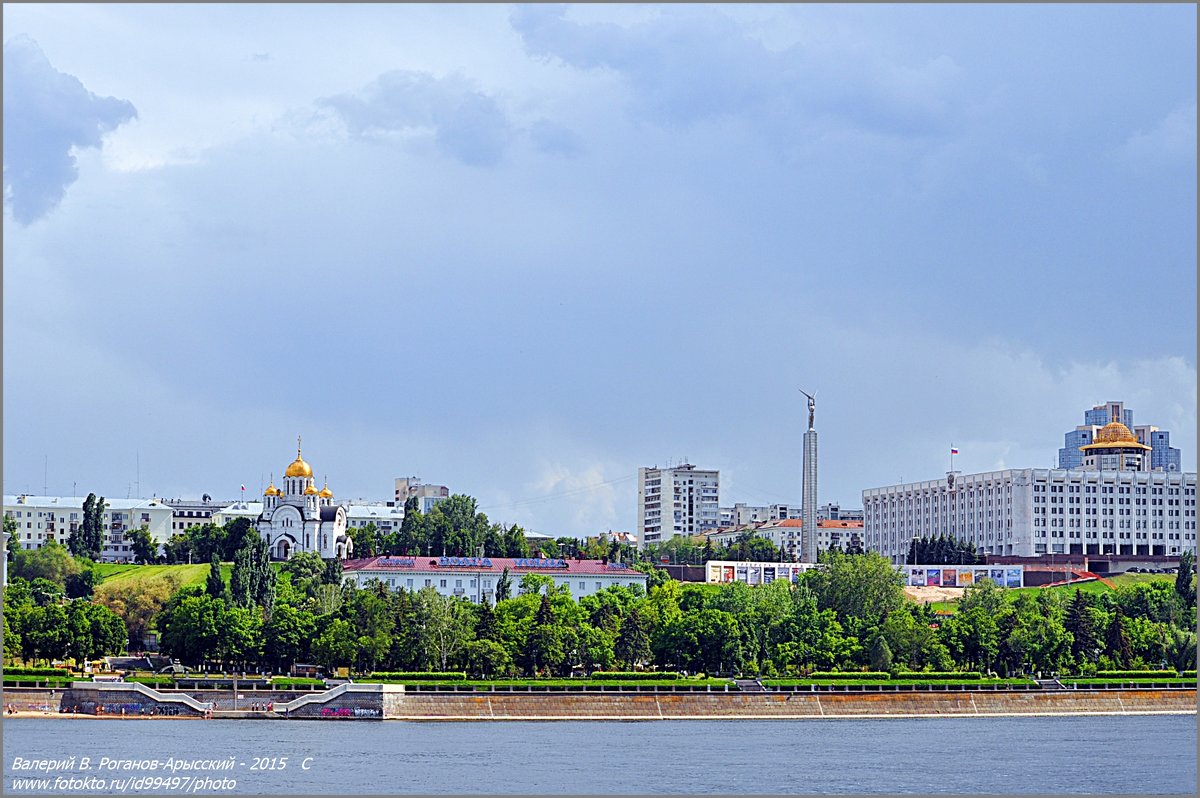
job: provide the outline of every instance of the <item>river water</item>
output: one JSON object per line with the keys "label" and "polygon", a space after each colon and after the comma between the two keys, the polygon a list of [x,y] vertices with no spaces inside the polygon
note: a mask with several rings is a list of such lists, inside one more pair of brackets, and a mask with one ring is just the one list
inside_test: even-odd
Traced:
{"label": "river water", "polygon": [[[834,794],[1195,793],[1197,765],[1196,716],[1146,716],[597,722],[435,722],[165,721],[19,718],[4,722],[4,786],[6,794],[57,793],[179,792],[182,788],[202,794],[288,794],[539,793]],[[217,771],[166,770],[169,761],[233,763],[233,769]],[[26,762],[53,759],[67,768],[51,773],[33,771]],[[132,770],[98,770],[102,759],[140,761]],[[29,778],[50,778],[40,786],[17,780]],[[182,783],[191,776],[213,781]]]}

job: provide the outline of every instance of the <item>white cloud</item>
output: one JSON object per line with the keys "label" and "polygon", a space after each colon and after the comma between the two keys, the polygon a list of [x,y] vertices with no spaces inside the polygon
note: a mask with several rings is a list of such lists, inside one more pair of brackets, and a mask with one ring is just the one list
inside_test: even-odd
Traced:
{"label": "white cloud", "polygon": [[1149,129],[1140,129],[1131,134],[1116,152],[1117,157],[1131,169],[1141,171],[1180,167],[1195,163],[1197,140],[1197,106],[1194,99],[1175,108]]}

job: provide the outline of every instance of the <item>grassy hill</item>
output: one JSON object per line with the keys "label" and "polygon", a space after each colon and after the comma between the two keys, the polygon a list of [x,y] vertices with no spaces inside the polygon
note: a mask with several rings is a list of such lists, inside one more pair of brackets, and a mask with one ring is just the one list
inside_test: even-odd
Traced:
{"label": "grassy hill", "polygon": [[[1036,593],[1040,591],[1052,591],[1072,595],[1077,588],[1080,592],[1101,594],[1112,592],[1114,589],[1138,583],[1163,582],[1174,584],[1175,575],[1164,574],[1123,573],[1110,577],[1106,577],[1107,582],[1111,583],[1112,587],[1104,581],[1096,580],[1044,587],[1031,587],[1010,589],[1005,592],[1012,597],[1022,593]],[[931,602],[932,608],[937,611],[952,612],[956,609],[957,601]]]}
{"label": "grassy hill", "polygon": [[[100,578],[100,584],[135,582],[144,584],[152,581],[165,579],[168,574],[177,574],[180,580],[180,585],[205,584],[210,568],[209,563],[184,565],[143,565],[108,563],[97,563],[94,569]],[[222,564],[222,573],[224,580],[228,584],[232,564]]]}

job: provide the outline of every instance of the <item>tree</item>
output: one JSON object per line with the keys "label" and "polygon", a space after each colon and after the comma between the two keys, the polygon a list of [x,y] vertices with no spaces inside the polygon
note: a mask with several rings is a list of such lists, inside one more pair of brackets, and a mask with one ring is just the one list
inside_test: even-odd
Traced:
{"label": "tree", "polygon": [[313,639],[316,625],[314,616],[309,612],[283,604],[275,607],[269,621],[263,626],[264,654],[278,673],[287,672],[291,664],[306,659]]}
{"label": "tree", "polygon": [[185,535],[176,533],[172,535],[164,545],[163,557],[166,564],[179,564],[188,563],[192,554],[191,543],[190,539]]}
{"label": "tree", "polygon": [[67,548],[52,540],[36,549],[21,549],[15,552],[14,560],[9,570],[10,576],[20,577],[30,581],[39,578],[47,579],[65,588],[67,581],[70,577],[78,574],[87,560],[72,557]]}
{"label": "tree", "polygon": [[562,631],[554,618],[549,595],[543,594],[522,654],[522,660],[528,674],[534,676],[562,663],[566,655]]}
{"label": "tree", "polygon": [[497,603],[509,599],[511,595],[512,585],[512,581],[508,567],[505,567],[497,582],[495,597]]}
{"label": "tree", "polygon": [[528,540],[525,538],[524,531],[520,526],[513,524],[504,532],[505,557],[520,558],[530,556],[530,550]]}
{"label": "tree", "polygon": [[889,612],[904,604],[903,578],[888,559],[876,553],[854,556],[833,552],[823,556],[825,569],[812,569],[804,573],[805,581],[815,593],[819,609],[833,609],[844,626],[852,618],[861,619],[866,625],[875,626]]}
{"label": "tree", "polygon": [[215,550],[210,561],[210,568],[207,577],[205,591],[207,595],[225,600],[230,598],[228,590],[223,579],[221,565],[217,552]]}
{"label": "tree", "polygon": [[617,661],[628,670],[635,670],[639,665],[648,661],[651,657],[650,640],[645,622],[640,612],[634,606],[621,624],[619,633],[614,648],[614,653]]}
{"label": "tree", "polygon": [[1101,646],[1092,606],[1080,589],[1076,588],[1072,599],[1067,609],[1065,628],[1072,636],[1071,650],[1078,662],[1094,662]]}
{"label": "tree", "polygon": [[1186,550],[1180,554],[1179,565],[1177,570],[1174,588],[1176,593],[1180,598],[1185,609],[1195,608],[1196,602],[1195,569],[1196,560],[1194,552]]}
{"label": "tree", "polygon": [[332,617],[324,626],[313,645],[313,654],[318,663],[328,670],[351,665],[354,659],[357,641],[353,634],[352,626],[348,621]]}
{"label": "tree", "polygon": [[129,531],[127,535],[135,561],[141,564],[151,564],[157,562],[159,558],[157,545],[154,541],[147,525],[143,525],[141,527]]}
{"label": "tree", "polygon": [[471,635],[473,618],[465,600],[440,595],[432,586],[417,591],[415,605],[418,634],[418,644],[430,663],[442,671],[447,669],[450,661],[465,645]]}
{"label": "tree", "polygon": [[371,557],[382,551],[382,538],[375,523],[371,521],[364,525],[350,528],[349,533],[354,545],[355,556]]}
{"label": "tree", "polygon": [[95,494],[89,494],[88,498],[92,500],[90,509],[86,499],[83,510],[81,551],[72,553],[88,557],[93,560],[99,559],[103,545],[103,515],[106,505],[104,497],[95,498]]}
{"label": "tree", "polygon": [[81,568],[78,573],[67,576],[65,584],[66,597],[70,599],[81,598],[91,598],[100,580],[92,564],[87,559],[80,562]]}
{"label": "tree", "polygon": [[892,653],[888,645],[886,638],[881,634],[877,634],[871,647],[869,654],[871,666],[874,671],[890,671],[892,664]]}
{"label": "tree", "polygon": [[1118,605],[1106,631],[1105,642],[1107,653],[1120,668],[1128,668],[1132,659],[1132,652],[1125,630],[1125,618],[1122,609]]}
{"label": "tree", "polygon": [[233,605],[242,607],[259,606],[269,613],[274,603],[275,571],[271,564],[269,547],[265,539],[256,535],[246,538],[235,558],[230,583],[230,594]]}
{"label": "tree", "polygon": [[15,552],[21,546],[18,539],[19,531],[19,527],[16,519],[6,514],[3,518],[4,543],[6,550],[6,559],[11,564],[15,558]]}
{"label": "tree", "polygon": [[176,574],[169,574],[164,578],[142,582],[135,580],[119,580],[102,584],[94,590],[94,600],[110,609],[120,617],[126,625],[131,649],[141,651],[144,637],[157,615],[163,610],[170,598],[179,589],[180,577]]}
{"label": "tree", "polygon": [[465,656],[468,672],[474,677],[487,679],[510,674],[513,669],[512,659],[505,647],[495,640],[489,639],[479,639],[467,643],[465,647]]}
{"label": "tree", "polygon": [[420,502],[417,497],[413,496],[407,499],[404,506],[404,514],[396,544],[396,550],[387,552],[391,554],[410,554],[419,555],[424,551],[426,544],[426,538],[424,526],[424,517],[420,510]]}
{"label": "tree", "polygon": [[222,600],[202,593],[181,594],[177,603],[168,602],[158,619],[160,651],[193,666],[198,666],[207,660],[216,659],[222,653],[222,630],[227,621],[226,606]]}

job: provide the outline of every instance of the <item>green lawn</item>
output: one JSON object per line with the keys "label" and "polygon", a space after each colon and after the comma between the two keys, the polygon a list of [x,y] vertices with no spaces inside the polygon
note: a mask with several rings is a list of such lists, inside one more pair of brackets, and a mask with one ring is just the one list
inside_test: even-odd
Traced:
{"label": "green lawn", "polygon": [[[125,582],[140,582],[144,583],[165,578],[167,574],[179,574],[181,586],[205,583],[210,567],[208,563],[186,565],[147,565],[104,563],[96,563],[95,568],[101,584]],[[232,568],[232,564],[222,564],[223,579],[228,584]]]}
{"label": "green lawn", "polygon": [[[1006,589],[1005,592],[1013,598],[1020,594],[1033,594],[1047,590],[1057,592],[1071,594],[1077,589],[1085,593],[1108,593],[1115,589],[1099,579],[1082,582],[1077,582],[1049,587],[1031,587]],[[1165,574],[1124,573],[1105,578],[1117,588],[1134,584],[1160,581],[1174,584],[1175,575]],[[931,608],[936,611],[953,612],[957,609],[957,601],[930,602]]]}

